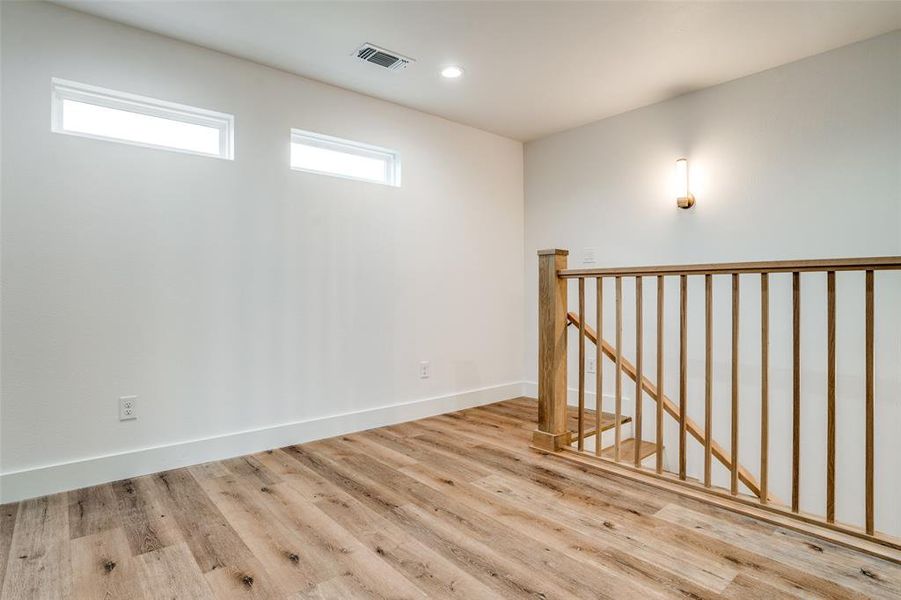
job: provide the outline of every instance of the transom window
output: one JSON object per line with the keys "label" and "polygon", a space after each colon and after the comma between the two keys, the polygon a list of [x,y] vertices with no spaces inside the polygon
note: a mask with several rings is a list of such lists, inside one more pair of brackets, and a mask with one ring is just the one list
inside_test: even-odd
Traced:
{"label": "transom window", "polygon": [[66,134],[233,160],[233,139],[234,119],[232,115],[55,78],[52,81],[52,131]]}
{"label": "transom window", "polygon": [[357,142],[296,129],[291,129],[291,142],[290,165],[292,169],[327,175],[372,182],[398,187],[400,186],[400,161],[398,153],[391,150]]}

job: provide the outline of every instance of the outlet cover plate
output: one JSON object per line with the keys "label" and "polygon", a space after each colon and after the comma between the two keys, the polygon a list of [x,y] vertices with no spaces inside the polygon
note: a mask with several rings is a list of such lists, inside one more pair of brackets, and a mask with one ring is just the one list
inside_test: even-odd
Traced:
{"label": "outlet cover plate", "polygon": [[582,265],[588,266],[592,266],[596,264],[596,248],[592,247],[587,247],[582,249]]}
{"label": "outlet cover plate", "polygon": [[137,402],[138,396],[134,395],[126,396],[119,397],[119,421],[133,420],[137,419]]}

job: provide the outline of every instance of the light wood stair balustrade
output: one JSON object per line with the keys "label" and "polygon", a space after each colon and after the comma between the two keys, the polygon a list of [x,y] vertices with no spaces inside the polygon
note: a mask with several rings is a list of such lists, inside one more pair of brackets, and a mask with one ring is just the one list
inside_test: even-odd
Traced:
{"label": "light wood stair balustrade", "polygon": [[[876,486],[877,467],[874,439],[877,422],[875,397],[876,271],[901,270],[901,257],[757,262],[594,269],[567,269],[567,250],[539,250],[539,345],[538,376],[539,422],[532,439],[532,448],[635,481],[675,490],[704,501],[901,563],[901,539],[878,530],[875,520]],[[836,521],[836,429],[844,424],[836,417],[836,273],[860,272],[864,302],[859,320],[863,334],[862,414],[863,517],[859,525]],[[819,273],[826,275],[825,314],[826,393],[825,400],[825,485],[822,514],[801,511],[802,462],[801,423],[809,409],[802,402],[802,274]],[[770,274],[785,273],[791,280],[791,361],[780,370],[791,373],[789,455],[772,455],[770,400]],[[759,291],[759,380],[754,412],[742,410],[741,285],[756,278]],[[728,397],[714,398],[713,328],[731,330],[731,344],[725,351],[731,367]],[[668,341],[678,349],[678,371],[665,373],[667,349],[665,311],[667,284],[678,299],[678,339]],[[704,340],[703,397],[693,387],[689,395],[689,337]],[[791,498],[784,502],[771,492],[770,465],[777,461],[791,466]],[[568,337],[570,329],[577,335],[578,361],[577,406],[568,405]],[[731,309],[727,323],[714,323],[714,280],[721,278],[730,284]],[[656,328],[654,348],[645,348],[645,283],[656,286]],[[703,277],[704,322],[688,323],[690,277]],[[742,441],[752,430],[759,445],[759,463],[741,464]],[[727,412],[730,426],[723,444],[712,437],[715,410]],[[595,345],[597,361],[592,383],[586,370],[587,345]],[[623,279],[634,282],[634,307],[623,306]],[[664,448],[665,420],[672,419],[677,436],[672,448]],[[695,442],[703,453],[702,465],[688,464],[688,447]],[[578,311],[570,311],[568,280],[577,281]],[[728,472],[728,485],[714,485],[715,462]],[[605,313],[605,279],[611,279],[613,309]],[[688,416],[690,403],[703,412],[703,424]],[[605,382],[604,358],[612,362],[613,382]],[[624,355],[624,335],[634,335],[628,357]],[[604,335],[603,324],[613,313],[614,330]],[[630,332],[623,332],[624,312],[631,311]],[[586,406],[586,390],[590,386],[595,399],[594,407]],[[646,366],[646,352],[655,355],[653,374]],[[594,300],[594,315],[586,316],[586,298]],[[653,414],[643,413],[646,403],[654,409]],[[628,407],[624,395],[635,393]],[[612,402],[603,392],[614,389]],[[633,435],[624,438],[627,424]],[[668,469],[664,453],[673,461]],[[676,393],[669,398],[663,389]],[[653,457],[653,466],[643,464]]]}
{"label": "light wood stair balustrade", "polygon": [[[732,465],[731,458],[728,452],[713,440],[709,440],[711,453],[727,470],[732,471]],[[740,481],[748,487],[753,494],[760,496],[760,484],[752,474],[739,464],[737,470]],[[703,428],[694,421],[686,416],[685,423],[686,430],[702,445],[706,448],[709,444]],[[681,423],[681,413],[679,407],[663,394],[662,405],[665,413],[674,418]],[[657,387],[646,377],[641,377],[642,389],[648,397],[656,402],[660,400]],[[623,358],[621,366],[622,372],[633,381],[638,377],[635,367],[627,360]],[[603,342],[601,347],[604,355],[614,360],[616,356],[616,351],[608,342]],[[593,329],[586,326],[585,335],[592,343],[597,344],[597,336]],[[567,317],[569,322],[578,327],[579,320],[578,316],[568,312]],[[623,417],[622,423],[631,422],[631,417]],[[612,428],[616,415],[610,415]],[[767,498],[771,501],[777,500],[769,493]],[[578,410],[575,410],[575,420],[578,421]]]}

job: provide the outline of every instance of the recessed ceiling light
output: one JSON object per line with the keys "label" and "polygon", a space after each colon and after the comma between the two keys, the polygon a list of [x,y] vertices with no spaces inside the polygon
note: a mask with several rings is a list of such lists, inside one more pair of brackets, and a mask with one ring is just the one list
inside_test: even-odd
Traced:
{"label": "recessed ceiling light", "polygon": [[458,78],[462,76],[464,71],[461,67],[454,65],[444,67],[441,72],[442,77],[452,79]]}

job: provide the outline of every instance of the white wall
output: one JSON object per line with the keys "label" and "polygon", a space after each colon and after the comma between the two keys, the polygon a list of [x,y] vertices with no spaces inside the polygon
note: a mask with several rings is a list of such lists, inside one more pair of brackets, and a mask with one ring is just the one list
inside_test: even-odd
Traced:
{"label": "white wall", "polygon": [[[2,28],[2,463],[4,500],[265,448],[517,395],[520,391],[522,344],[522,144],[482,131],[173,40],[42,3],[3,3]],[[236,118],[236,160],[225,161],[50,133],[50,77],[58,77],[234,114]],[[404,159],[402,189],[290,171],[288,136],[291,126],[397,149]],[[117,421],[117,397],[139,394],[139,420]],[[432,378],[418,379],[419,360],[431,360]],[[421,400],[426,402],[381,410],[373,409]]]}
{"label": "white wall", "polygon": [[[597,267],[777,259],[901,255],[901,32],[897,32],[545,138],[526,145],[525,320],[525,379],[534,381],[536,369],[536,249],[554,247],[571,249],[570,266],[581,266],[583,248],[596,248]],[[877,527],[901,535],[901,515],[894,509],[901,494],[901,447],[897,438],[901,427],[901,273],[877,273]],[[863,513],[863,276],[838,275],[839,520],[860,523]],[[811,275],[803,279],[802,353],[803,357],[802,508],[822,513],[825,472],[825,275]],[[771,423],[771,474],[772,486],[781,499],[790,498],[790,406],[791,402],[789,276],[774,276],[771,285]],[[741,378],[742,433],[741,460],[756,473],[759,462],[759,279],[742,278]],[[730,291],[728,278],[718,278],[715,287],[715,438],[729,448],[730,356]],[[703,280],[690,285],[689,415],[703,424]],[[668,281],[666,316],[668,395],[678,400],[675,375],[678,371],[677,281]],[[677,210],[670,180],[676,157],[688,156],[697,206],[689,211]],[[644,285],[646,370],[654,373],[655,280]],[[634,356],[634,288],[631,280],[624,282],[626,356]],[[669,423],[666,436],[668,466],[676,467],[676,424]],[[613,337],[613,287],[606,287],[606,338]],[[701,475],[701,448],[694,444],[689,454],[690,474]],[[645,421],[645,430],[653,437],[653,417]],[[626,384],[626,396],[634,398],[634,385]],[[614,392],[608,369],[606,394]],[[727,483],[725,472],[718,471],[717,482]],[[588,315],[593,314],[593,294],[589,294]],[[575,344],[571,345],[571,367],[575,362]],[[575,284],[569,294],[575,309]],[[571,371],[570,387],[576,387],[575,373]]]}
{"label": "white wall", "polygon": [[[417,417],[518,394],[525,347],[525,380],[535,379],[535,249],[570,247],[578,267],[582,248],[595,248],[599,265],[612,265],[901,254],[901,33],[895,33],[530,143],[525,154],[525,217],[521,143],[227,56],[43,3],[2,3],[2,329],[0,427],[0,501],[19,498]],[[236,114],[236,161],[220,161],[50,133],[49,81],[54,76]],[[840,519],[857,523],[862,515],[861,277],[839,276]],[[287,130],[293,126],[398,149],[403,157],[404,186],[398,189],[289,171]],[[901,390],[901,274],[880,274],[877,303],[877,454],[880,482],[900,470]],[[804,346],[803,507],[821,509],[824,410],[824,277],[805,277]],[[787,456],[790,392],[787,279],[772,278],[772,455]],[[743,279],[742,412],[752,416],[758,411],[757,280]],[[728,282],[716,282],[716,437],[728,447]],[[690,413],[702,420],[701,283],[691,287]],[[688,155],[698,204],[692,211],[677,211],[669,181],[675,157]],[[676,399],[676,299],[671,281],[667,301],[667,393]],[[901,535],[901,516],[889,510],[901,491],[897,477],[878,488],[877,524]],[[138,421],[117,422],[116,398],[140,394]],[[755,469],[759,452],[754,424],[742,432],[742,462]],[[645,347],[655,341],[653,281],[645,285]],[[775,493],[788,498],[788,462],[771,461]],[[632,356],[632,286],[626,281],[626,353]],[[667,463],[674,465],[675,429],[667,429]],[[417,378],[419,360],[432,361],[432,379]],[[690,471],[699,475],[700,448],[691,448]]]}

